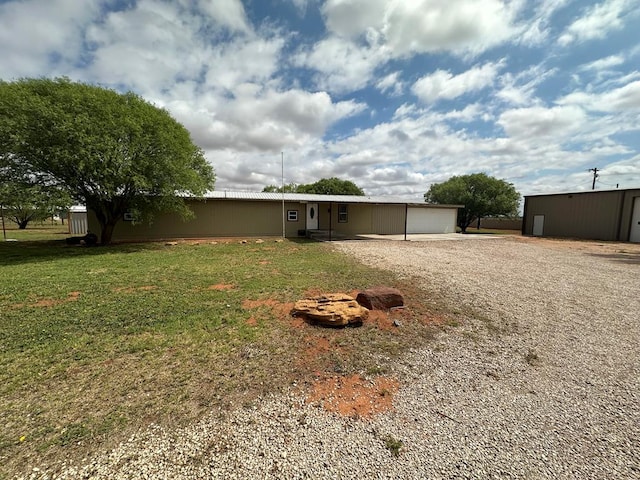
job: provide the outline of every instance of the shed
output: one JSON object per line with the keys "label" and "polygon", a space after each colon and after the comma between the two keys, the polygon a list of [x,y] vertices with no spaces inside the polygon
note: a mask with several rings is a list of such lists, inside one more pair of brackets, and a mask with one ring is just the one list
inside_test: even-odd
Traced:
{"label": "shed", "polygon": [[[214,191],[199,199],[187,198],[188,207],[195,213],[195,218],[185,222],[176,214],[167,214],[156,217],[151,224],[137,223],[129,214],[115,226],[113,241],[149,240],[154,239],[256,236],[281,236],[292,237],[305,236],[311,232],[322,231],[335,236],[353,236],[361,234],[446,233],[456,232],[457,210],[460,205],[436,205],[388,197],[255,192],[240,192]],[[89,212],[89,230],[95,232],[100,230],[94,214]]]}
{"label": "shed", "polygon": [[71,207],[68,212],[68,219],[69,233],[73,235],[85,235],[88,231],[88,223],[87,210],[85,206],[76,205]]}
{"label": "shed", "polygon": [[570,193],[525,196],[522,232],[525,235],[576,238],[598,240],[640,242],[640,189],[617,189]]}

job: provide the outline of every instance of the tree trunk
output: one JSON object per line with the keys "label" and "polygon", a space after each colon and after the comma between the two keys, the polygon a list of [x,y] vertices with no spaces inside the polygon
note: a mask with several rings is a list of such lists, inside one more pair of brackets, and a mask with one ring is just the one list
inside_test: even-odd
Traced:
{"label": "tree trunk", "polygon": [[29,222],[29,220],[24,220],[17,222],[18,224],[18,228],[21,230],[27,229],[26,228]]}
{"label": "tree trunk", "polygon": [[109,221],[101,225],[101,229],[100,242],[102,246],[107,245],[111,243],[113,233],[116,221]]}

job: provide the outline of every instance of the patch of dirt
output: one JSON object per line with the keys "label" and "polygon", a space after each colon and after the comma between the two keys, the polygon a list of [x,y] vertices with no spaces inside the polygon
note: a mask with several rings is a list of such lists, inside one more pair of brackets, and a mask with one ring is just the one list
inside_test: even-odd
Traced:
{"label": "patch of dirt", "polygon": [[367,318],[364,323],[365,324],[375,325],[378,329],[388,331],[394,331],[398,329],[393,324],[393,320],[387,312],[379,310],[370,310]]}
{"label": "patch of dirt", "polygon": [[31,304],[26,304],[22,303],[14,304],[11,308],[17,309],[22,308],[28,306],[42,308],[46,308],[51,307],[73,301],[77,301],[82,292],[77,291],[73,291],[68,294],[67,298],[63,299],[59,299],[47,298],[41,299]]}
{"label": "patch of dirt", "polygon": [[272,310],[274,314],[280,318],[284,319],[289,317],[289,313],[293,307],[293,302],[279,302],[273,299],[261,299],[253,300],[245,299],[242,303],[242,308],[246,310],[253,310],[258,309],[262,307],[266,307]]}
{"label": "patch of dirt", "polygon": [[271,262],[267,260],[262,260],[258,263],[261,265],[266,265],[271,264]]}
{"label": "patch of dirt", "polygon": [[257,321],[255,317],[253,316],[251,316],[245,321],[247,325],[254,326],[258,325],[257,324]]}
{"label": "patch of dirt", "polygon": [[326,410],[343,416],[365,418],[370,418],[377,414],[389,411],[393,408],[393,397],[398,390],[400,384],[396,379],[388,377],[378,377],[373,381],[365,379],[359,375],[355,374],[350,376],[334,376],[319,379],[314,382],[306,398],[307,403],[320,406]]}
{"label": "patch of dirt", "polygon": [[231,290],[235,288],[235,285],[231,284],[226,284],[220,283],[218,284],[211,285],[206,289],[209,290],[213,290],[220,291]]}

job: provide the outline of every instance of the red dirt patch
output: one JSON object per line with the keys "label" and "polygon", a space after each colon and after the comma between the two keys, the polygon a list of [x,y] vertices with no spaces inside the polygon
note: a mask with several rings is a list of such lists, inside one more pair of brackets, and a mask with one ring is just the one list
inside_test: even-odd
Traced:
{"label": "red dirt patch", "polygon": [[372,381],[367,380],[355,374],[347,377],[337,376],[320,379],[313,383],[311,391],[306,398],[306,403],[319,405],[329,412],[333,412],[343,416],[370,418],[374,415],[391,410],[393,406],[393,397],[399,387],[399,382],[393,378],[385,377],[379,377]]}
{"label": "red dirt patch", "polygon": [[242,303],[242,308],[246,310],[252,310],[264,307],[270,308],[274,314],[283,319],[288,317],[290,312],[293,307],[293,302],[284,302],[286,303],[279,302],[273,299],[261,299],[253,300],[245,299]]}
{"label": "red dirt patch", "polygon": [[367,318],[364,323],[367,324],[375,325],[378,329],[386,331],[394,331],[398,328],[393,325],[393,320],[387,312],[379,310],[370,310]]}
{"label": "red dirt patch", "polygon": [[257,324],[257,321],[255,317],[253,316],[251,316],[245,321],[247,325],[254,326],[258,325]]}
{"label": "red dirt patch", "polygon": [[[63,299],[57,299],[47,298],[41,299],[28,306],[44,308],[51,307],[62,304],[72,301],[76,301],[80,296],[81,292],[77,291],[73,291],[69,293],[67,298]],[[12,307],[15,308],[21,308],[27,305],[23,304],[17,304]]]}
{"label": "red dirt patch", "polygon": [[235,288],[235,285],[231,284],[226,284],[220,283],[218,284],[211,285],[206,289],[209,290],[213,290],[220,291],[231,290]]}

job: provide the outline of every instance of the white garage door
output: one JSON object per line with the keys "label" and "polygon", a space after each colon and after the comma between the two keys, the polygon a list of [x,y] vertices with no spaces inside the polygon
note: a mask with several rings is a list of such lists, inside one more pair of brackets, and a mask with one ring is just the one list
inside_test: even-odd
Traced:
{"label": "white garage door", "polygon": [[409,207],[407,214],[407,233],[455,233],[457,209],[449,208],[429,208]]}

